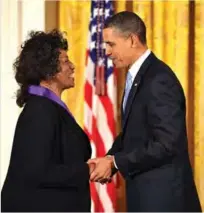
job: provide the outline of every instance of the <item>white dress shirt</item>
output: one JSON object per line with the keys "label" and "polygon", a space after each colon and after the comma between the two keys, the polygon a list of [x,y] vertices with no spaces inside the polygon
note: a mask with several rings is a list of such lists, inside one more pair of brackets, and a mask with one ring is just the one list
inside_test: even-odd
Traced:
{"label": "white dress shirt", "polygon": [[148,56],[149,56],[151,52],[148,48],[133,64],[128,71],[131,75],[132,79],[132,84],[136,76],[139,71],[140,68]]}

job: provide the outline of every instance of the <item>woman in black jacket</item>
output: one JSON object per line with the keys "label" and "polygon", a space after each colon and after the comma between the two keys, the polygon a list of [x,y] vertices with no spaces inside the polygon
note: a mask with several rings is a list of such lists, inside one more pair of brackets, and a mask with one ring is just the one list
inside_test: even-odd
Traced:
{"label": "woman in black jacket", "polygon": [[17,103],[19,107],[24,107],[19,117],[16,127],[11,156],[9,168],[2,191],[2,211],[7,211],[14,212],[18,211],[37,212],[65,212],[76,211],[74,212],[90,211],[89,175],[92,171],[94,166],[86,163],[91,156],[91,149],[89,140],[87,136],[76,122],[70,111],[60,98],[63,90],[74,87],[74,66],[70,61],[67,55],[68,46],[67,41],[59,31],[54,30],[48,33],[40,32],[31,32],[30,37],[24,44],[20,53],[14,64],[16,80],[20,87],[17,93]]}

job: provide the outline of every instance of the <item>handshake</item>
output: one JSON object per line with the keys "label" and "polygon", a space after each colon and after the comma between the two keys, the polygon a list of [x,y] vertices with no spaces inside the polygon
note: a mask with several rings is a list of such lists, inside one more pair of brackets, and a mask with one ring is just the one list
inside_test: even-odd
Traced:
{"label": "handshake", "polygon": [[114,157],[109,155],[104,157],[99,158],[89,159],[87,162],[87,163],[89,167],[90,181],[101,182],[99,183],[103,184],[111,182],[112,167],[113,169],[114,167]]}

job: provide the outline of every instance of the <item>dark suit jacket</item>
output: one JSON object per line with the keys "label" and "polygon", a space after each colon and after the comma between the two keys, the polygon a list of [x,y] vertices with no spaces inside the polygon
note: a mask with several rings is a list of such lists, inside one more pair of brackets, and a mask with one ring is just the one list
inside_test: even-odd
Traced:
{"label": "dark suit jacket", "polygon": [[62,211],[65,212],[75,211],[79,212],[86,211],[90,211],[89,171],[86,161],[91,157],[91,147],[87,136],[67,111],[59,105],[52,101],[44,97],[35,96],[31,96],[23,110],[18,120],[15,133],[10,163],[6,179],[2,191],[2,211],[30,211],[34,212],[43,211],[49,212],[53,211],[58,212]]}
{"label": "dark suit jacket", "polygon": [[126,180],[127,205],[128,211],[161,211],[165,212],[174,211],[201,211],[201,209],[193,178],[192,171],[189,160],[187,144],[185,97],[181,85],[172,70],[164,63],[158,59],[151,53],[142,65],[134,81],[129,95],[125,112],[122,116],[122,133],[119,135],[108,154],[115,156],[115,160],[119,170]]}

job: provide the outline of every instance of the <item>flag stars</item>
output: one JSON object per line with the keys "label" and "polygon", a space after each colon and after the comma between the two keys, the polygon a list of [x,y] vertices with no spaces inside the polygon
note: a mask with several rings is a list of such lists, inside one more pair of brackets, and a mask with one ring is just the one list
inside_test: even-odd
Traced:
{"label": "flag stars", "polygon": [[90,46],[90,50],[92,51],[95,47],[96,49],[96,44],[95,46],[96,42],[95,41],[91,41]]}
{"label": "flag stars", "polygon": [[93,25],[91,29],[91,33],[93,34],[96,33],[96,25]]}
{"label": "flag stars", "polygon": [[98,15],[101,16],[103,15],[103,8],[95,8],[93,11],[93,16],[95,19]]}
{"label": "flag stars", "polygon": [[105,9],[105,19],[109,17],[110,15],[110,9]]}
{"label": "flag stars", "polygon": [[111,59],[108,58],[107,60],[107,64],[108,68],[112,68],[113,67],[113,63]]}

